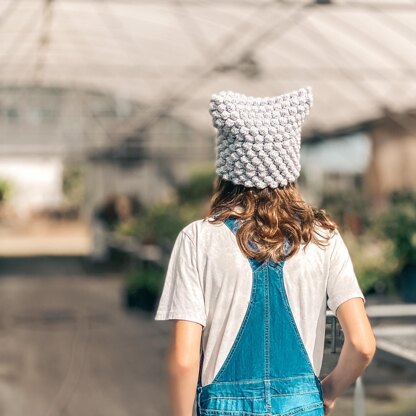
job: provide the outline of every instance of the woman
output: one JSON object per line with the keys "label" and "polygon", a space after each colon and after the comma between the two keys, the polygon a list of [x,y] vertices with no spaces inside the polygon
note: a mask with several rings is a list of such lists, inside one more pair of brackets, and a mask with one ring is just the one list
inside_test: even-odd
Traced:
{"label": "woman", "polygon": [[[294,415],[329,415],[337,397],[343,393],[369,365],[375,352],[375,339],[364,307],[365,299],[357,280],[348,250],[335,223],[321,210],[314,208],[301,198],[296,181],[300,173],[300,147],[301,127],[312,105],[312,88],[306,87],[275,97],[250,97],[230,91],[212,94],[210,112],[218,132],[216,152],[216,183],[208,217],[190,223],[181,230],[174,245],[155,319],[174,319],[168,359],[170,405],[172,416],[211,415],[249,416]],[[337,366],[321,381],[318,377],[323,359],[326,305],[336,314],[344,333],[344,343]]]}

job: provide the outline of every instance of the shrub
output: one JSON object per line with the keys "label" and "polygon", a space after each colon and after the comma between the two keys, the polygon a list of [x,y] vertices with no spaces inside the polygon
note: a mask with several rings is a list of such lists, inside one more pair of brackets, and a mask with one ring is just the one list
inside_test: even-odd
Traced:
{"label": "shrub", "polygon": [[392,243],[393,249],[393,253],[400,262],[402,267],[409,265],[416,266],[416,192],[408,190],[396,191],[391,194],[389,207],[380,215],[375,224],[375,229],[378,234]]}
{"label": "shrub", "polygon": [[397,258],[393,255],[392,248],[392,244],[388,241],[377,238],[371,230],[369,230],[358,238],[353,237],[348,233],[344,234],[348,247],[351,252],[351,256],[353,259],[354,269],[359,280],[360,286],[364,293],[392,293],[395,291],[393,277],[397,272],[399,264]]}
{"label": "shrub", "polygon": [[164,270],[154,265],[150,265],[139,269],[134,269],[129,273],[124,290],[124,305],[130,308],[135,307],[145,310],[150,311],[154,310],[162,287],[164,275]]}

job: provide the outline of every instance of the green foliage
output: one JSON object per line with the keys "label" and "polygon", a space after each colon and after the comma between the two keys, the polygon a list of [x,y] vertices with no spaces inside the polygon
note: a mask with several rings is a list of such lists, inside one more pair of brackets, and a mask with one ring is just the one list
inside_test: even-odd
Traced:
{"label": "green foliage", "polygon": [[159,242],[164,239],[173,239],[179,231],[185,224],[183,219],[180,214],[180,206],[172,203],[158,203],[146,212],[141,221],[136,228],[136,236],[141,240],[146,243],[150,242],[155,243]]}
{"label": "green foliage", "polygon": [[374,218],[371,205],[366,202],[362,193],[357,191],[346,193],[328,193],[323,196],[322,205],[325,209],[337,222],[341,226],[353,259],[354,267],[362,289],[365,293],[374,292],[393,293],[396,289],[396,279],[406,265],[416,265],[416,193],[411,191],[398,191],[391,194],[387,208],[378,216]]}
{"label": "green foliage", "polygon": [[380,215],[375,224],[375,229],[378,234],[392,243],[392,247],[393,253],[397,258],[401,262],[402,266],[409,265],[416,265],[416,192],[412,191],[399,191],[391,194],[389,207]]}
{"label": "green foliage", "polygon": [[143,243],[161,244],[165,246],[171,245],[181,229],[187,224],[197,219],[201,216],[208,201],[211,195],[215,173],[210,170],[201,170],[194,172],[188,183],[179,185],[173,200],[160,202],[147,209],[138,219],[122,226],[116,228],[121,234],[126,235],[133,236]]}
{"label": "green foliage", "polygon": [[364,292],[377,292],[392,293],[397,290],[397,283],[404,269],[416,265],[416,193],[411,191],[396,191],[391,194],[387,208],[370,222],[364,233],[356,238],[347,234],[348,246],[351,251],[355,270],[360,281],[360,285]]}
{"label": "green foliage", "polygon": [[164,272],[162,269],[153,265],[149,266],[138,269],[133,269],[128,275],[124,291],[124,298],[126,306],[131,307],[138,307],[145,310],[153,310],[155,306],[163,284]]}
{"label": "green foliage", "polygon": [[132,218],[128,220],[123,222],[120,222],[116,224],[114,229],[117,234],[128,237],[134,237],[138,235],[138,231],[141,227],[141,223],[139,219],[137,218]]}
{"label": "green foliage", "polygon": [[393,255],[392,244],[388,241],[382,240],[376,236],[372,230],[369,230],[358,238],[352,236],[348,233],[343,233],[352,257],[355,271],[360,282],[360,286],[364,293],[374,292],[383,293],[393,293],[395,289],[393,278],[397,272],[399,264],[397,258]]}
{"label": "green foliage", "polygon": [[80,208],[85,200],[86,191],[85,174],[85,169],[83,165],[77,164],[69,164],[64,167],[62,187],[63,191],[67,204],[71,207]]}
{"label": "green foliage", "polygon": [[10,183],[8,181],[1,179],[0,180],[0,204],[2,204],[6,202],[10,196],[12,188]]}

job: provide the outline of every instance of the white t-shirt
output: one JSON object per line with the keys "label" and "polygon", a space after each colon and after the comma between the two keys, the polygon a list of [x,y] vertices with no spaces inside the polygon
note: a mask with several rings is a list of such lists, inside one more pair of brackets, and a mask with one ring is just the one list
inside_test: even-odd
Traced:
{"label": "white t-shirt", "polygon": [[[171,255],[162,292],[154,319],[159,320],[179,319],[197,322],[203,326],[202,344],[204,349],[204,360],[202,372],[202,386],[209,384],[218,372],[230,350],[241,325],[250,300],[252,280],[252,270],[249,262],[239,248],[235,235],[224,223],[214,224],[200,219],[189,224],[181,230],[175,242]],[[293,315],[316,375],[319,376],[323,357],[326,314],[327,305],[335,313],[340,304],[352,298],[359,297],[365,300],[356,277],[348,250],[339,232],[335,231],[329,243],[324,249],[311,242],[306,248],[302,245],[296,254],[285,261],[283,269],[284,284]]]}

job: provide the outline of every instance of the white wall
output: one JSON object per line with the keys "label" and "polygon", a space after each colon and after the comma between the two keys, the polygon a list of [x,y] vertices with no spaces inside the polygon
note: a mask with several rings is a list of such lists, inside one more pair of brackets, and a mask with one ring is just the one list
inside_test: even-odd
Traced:
{"label": "white wall", "polygon": [[20,216],[26,216],[37,210],[45,208],[52,208],[60,206],[63,200],[62,186],[63,164],[61,159],[56,157],[50,157],[46,158],[38,157],[4,157],[0,159],[0,178],[9,181],[12,187],[12,192],[9,203],[10,207]]}

